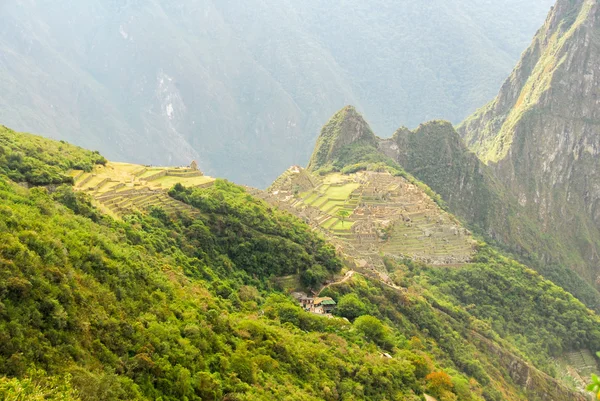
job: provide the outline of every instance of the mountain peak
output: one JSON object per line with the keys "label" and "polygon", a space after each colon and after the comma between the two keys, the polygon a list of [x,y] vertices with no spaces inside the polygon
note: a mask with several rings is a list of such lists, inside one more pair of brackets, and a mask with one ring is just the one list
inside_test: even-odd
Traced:
{"label": "mountain peak", "polygon": [[524,135],[532,130],[523,129],[522,125],[540,119],[543,114],[577,117],[581,119],[598,118],[586,104],[586,98],[593,97],[597,96],[593,81],[600,79],[600,74],[596,75],[600,44],[596,31],[600,23],[600,15],[598,3],[593,0],[559,0],[550,13],[543,27],[539,30],[530,46],[524,53],[520,61],[502,87],[496,99],[470,117],[458,128],[467,143],[485,163],[499,162],[509,155],[513,141],[518,140],[517,136]]}
{"label": "mountain peak", "polygon": [[600,245],[600,149],[598,130],[600,126],[600,35],[600,3],[596,0],[559,0],[495,100],[466,120],[458,130],[469,146],[516,197],[521,207],[531,216],[541,221],[546,233],[560,233],[560,242],[573,252],[568,253],[569,265],[600,288],[600,269],[598,265]]}
{"label": "mountain peak", "polygon": [[309,170],[314,171],[335,163],[340,161],[345,151],[354,146],[369,147],[377,148],[377,138],[371,129],[369,125],[353,106],[346,106],[335,114],[323,127],[319,137],[308,167]]}

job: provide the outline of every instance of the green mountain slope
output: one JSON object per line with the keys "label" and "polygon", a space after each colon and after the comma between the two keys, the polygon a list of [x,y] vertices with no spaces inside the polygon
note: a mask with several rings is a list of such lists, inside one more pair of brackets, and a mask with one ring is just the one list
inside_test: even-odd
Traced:
{"label": "green mountain slope", "polygon": [[329,2],[313,0],[303,2],[263,0],[240,1],[184,0],[175,4],[165,0],[118,2],[69,0],[56,5],[42,2],[1,2],[0,11],[0,121],[18,129],[41,133],[101,151],[112,160],[158,164],[188,164],[194,158],[208,174],[226,177],[263,188],[290,164],[308,162],[312,145],[322,121],[346,104],[354,104],[372,118],[377,132],[391,132],[402,123],[413,126],[426,119],[442,117],[457,122],[493,96],[550,6],[551,1],[510,0],[499,3],[460,0],[424,2],[416,0],[397,2],[393,0]]}
{"label": "green mountain slope", "polygon": [[481,162],[475,154],[469,151],[457,132],[449,122],[435,121],[420,125],[414,132],[404,128],[397,131],[392,138],[379,142],[379,149],[420,180],[424,182],[440,195],[450,210],[468,224],[476,233],[514,255],[575,295],[589,306],[597,310],[600,306],[600,295],[591,283],[585,281],[569,268],[574,260],[581,260],[561,234],[548,233],[538,219],[520,205],[517,198],[494,174],[492,169]]}
{"label": "green mountain slope", "polygon": [[[480,248],[471,267],[453,272],[416,263],[386,261],[398,288],[359,274],[325,289],[340,305],[339,313],[350,320],[323,317],[306,312],[273,287],[271,277],[293,273],[330,276],[342,267],[331,246],[297,219],[250,196],[244,189],[218,179],[210,188],[186,188],[176,184],[170,195],[195,207],[198,212],[167,215],[160,207],[115,220],[96,211],[84,193],[72,191],[70,185],[24,188],[0,172],[0,375],[0,395],[34,399],[46,392],[46,399],[115,400],[125,399],[254,400],[317,399],[420,400],[424,391],[442,400],[585,400],[582,395],[545,373],[556,374],[549,358],[567,349],[600,348],[599,318],[568,294],[529,270],[485,248]],[[19,154],[33,143],[46,145],[48,152],[28,155],[42,164],[66,166],[96,154],[54,142],[9,132],[20,140],[18,147],[3,146],[12,154]],[[519,287],[499,298],[510,277],[518,278]],[[486,319],[505,319],[507,326],[490,327]],[[486,281],[487,290],[477,292],[479,278]],[[510,305],[518,305],[524,313],[515,314]]]}
{"label": "green mountain slope", "polygon": [[[551,320],[551,328],[559,321],[542,312],[545,296],[534,294],[544,287],[556,294],[568,294],[561,288],[543,279],[533,286],[531,282],[520,289],[519,281],[541,276],[524,266],[501,256],[485,246],[467,261],[456,259],[454,237],[460,235],[461,227],[447,230],[450,235],[444,238],[443,212],[432,213],[432,199],[424,200],[434,194],[400,168],[398,162],[417,178],[422,178],[441,193],[449,209],[454,211],[482,236],[513,252],[554,282],[568,289],[592,307],[597,308],[599,299],[597,291],[564,265],[545,263],[534,256],[543,245],[556,254],[562,249],[556,237],[545,237],[540,223],[530,217],[483,163],[472,153],[468,151],[451,124],[439,121],[422,125],[416,130],[401,129],[390,139],[382,140],[374,136],[368,125],[353,108],[347,107],[335,115],[324,127],[308,170],[293,166],[273,184],[265,198],[275,205],[284,208],[310,222],[314,229],[322,232],[342,250],[344,258],[355,270],[377,278],[393,288],[397,285],[411,287],[416,282],[436,294],[434,303],[443,305],[443,299],[453,304],[459,303],[478,319],[487,320],[495,329],[496,334],[533,359],[544,353],[567,359],[572,346],[561,346],[553,342],[557,337],[556,332],[547,336],[548,346],[538,347],[548,328],[540,328]],[[538,315],[538,322],[520,318],[515,308],[532,308],[538,311],[524,315]],[[527,324],[531,324],[531,333],[527,341],[521,336]],[[398,217],[403,231],[388,230]],[[423,265],[413,265],[415,259],[438,267],[427,268]],[[428,247],[429,240],[440,238],[442,243]],[[441,249],[446,253],[442,260],[434,258]],[[529,302],[535,299],[541,300],[539,306],[532,306]],[[560,368],[557,376],[570,381]],[[347,210],[346,218],[341,216],[339,210]],[[423,199],[414,198],[415,192],[419,192]],[[377,263],[382,254],[384,258],[383,264]],[[520,244],[533,248],[517,248]],[[414,261],[405,265],[407,257]]]}
{"label": "green mountain slope", "polygon": [[[375,136],[366,122],[352,107],[346,107],[339,112],[324,126],[308,170],[323,174],[336,171],[348,174],[363,170],[389,171],[418,185],[415,177],[429,186],[421,187],[427,194],[462,220],[468,227],[487,241],[500,247],[569,291],[589,307],[597,310],[600,306],[600,295],[593,281],[587,280],[588,276],[577,267],[585,264],[584,258],[574,246],[578,236],[572,237],[572,231],[561,230],[549,231],[536,215],[522,205],[516,195],[494,174],[494,170],[480,161],[476,155],[469,150],[450,123],[441,121],[436,121],[423,124],[413,131],[401,127],[390,139],[381,139]],[[298,203],[295,207],[302,207],[306,203],[318,203],[319,198],[305,198],[303,203]],[[368,133],[366,141],[358,132]],[[300,195],[305,195],[306,187]],[[429,216],[428,221],[436,218]]]}
{"label": "green mountain slope", "polygon": [[[487,164],[493,173],[517,199],[529,216],[540,221],[545,235],[554,236],[567,250],[563,255],[566,263],[591,283],[598,285],[598,254],[600,242],[598,203],[600,198],[597,188],[600,182],[597,152],[599,117],[598,110],[598,67],[600,60],[600,9],[596,1],[558,1],[546,22],[494,101],[474,114],[459,127],[459,131],[473,151]],[[540,250],[540,255],[545,258],[556,258],[553,253]]]}

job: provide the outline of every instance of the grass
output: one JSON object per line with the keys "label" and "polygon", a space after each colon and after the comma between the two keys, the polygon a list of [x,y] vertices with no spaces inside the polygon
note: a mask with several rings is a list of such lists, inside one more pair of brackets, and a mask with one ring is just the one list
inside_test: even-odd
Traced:
{"label": "grass", "polygon": [[319,209],[320,209],[325,212],[326,212],[333,208],[334,207],[343,205],[346,202],[339,200],[326,200],[325,202],[320,205],[319,204]]}
{"label": "grass", "polygon": [[330,186],[326,192],[326,196],[330,198],[337,199],[348,199],[352,192],[361,187],[359,183],[350,183],[342,186]]}
{"label": "grass", "polygon": [[342,222],[341,220],[338,220],[337,223],[330,227],[331,230],[340,231],[350,231],[352,227],[356,222],[348,221],[347,220]]}
{"label": "grass", "polygon": [[[185,172],[185,169],[181,169],[166,167],[159,167],[147,168],[141,165],[127,163],[109,162],[104,166],[96,166],[91,173],[85,173],[80,170],[74,170],[70,172],[71,176],[76,177],[76,189],[89,192],[95,198],[95,204],[103,211],[108,213],[116,218],[128,210],[142,210],[152,206],[162,207],[166,212],[174,212],[180,210],[192,210],[181,203],[172,199],[165,192],[178,183],[190,187],[202,185],[213,182],[213,178],[205,176],[196,176],[184,177],[166,176],[147,183],[143,178],[167,169]],[[108,200],[104,203],[96,198],[114,189],[119,196]],[[90,191],[90,188],[107,179],[109,180],[96,191]],[[159,195],[147,192],[148,190],[161,191]],[[89,181],[81,185],[82,181],[94,175]],[[133,194],[125,194],[132,190],[140,191]],[[141,172],[144,174],[135,175]],[[122,188],[114,188],[120,186]]]}
{"label": "grass", "polygon": [[331,227],[335,225],[340,221],[336,218],[332,218],[326,221],[322,224],[322,227],[327,229],[331,229]]}
{"label": "grass", "polygon": [[185,186],[197,186],[209,183],[215,180],[211,177],[204,176],[190,177],[182,177],[166,176],[157,179],[150,182],[149,185],[154,186],[159,186],[164,189],[169,189],[176,184],[180,183]]}

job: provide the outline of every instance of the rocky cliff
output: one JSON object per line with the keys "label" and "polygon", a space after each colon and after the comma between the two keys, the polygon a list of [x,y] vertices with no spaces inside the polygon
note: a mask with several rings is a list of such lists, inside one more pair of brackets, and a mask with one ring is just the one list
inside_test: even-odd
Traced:
{"label": "rocky cliff", "polygon": [[503,86],[497,98],[462,124],[458,130],[470,147],[517,199],[529,215],[539,220],[545,233],[555,237],[570,250],[565,256],[572,267],[591,282],[598,284],[600,239],[600,128],[600,5],[594,0],[559,0],[518,65]]}
{"label": "rocky cliff", "polygon": [[451,212],[461,218],[471,229],[484,237],[487,241],[492,242],[511,252],[520,259],[572,293],[589,306],[597,309],[600,305],[600,296],[591,284],[585,282],[575,273],[568,269],[573,260],[578,260],[581,265],[585,264],[582,257],[578,255],[572,256],[572,242],[566,242],[555,233],[546,233],[542,222],[519,203],[518,199],[495,174],[491,166],[486,165],[472,152],[466,146],[450,123],[442,121],[434,121],[421,125],[413,131],[403,128],[397,130],[393,137],[379,142],[379,150],[403,167],[406,171],[425,183],[441,196]]}

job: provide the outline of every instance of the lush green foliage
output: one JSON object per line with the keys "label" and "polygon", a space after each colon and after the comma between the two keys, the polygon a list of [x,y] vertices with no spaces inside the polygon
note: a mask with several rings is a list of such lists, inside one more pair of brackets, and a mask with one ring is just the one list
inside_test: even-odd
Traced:
{"label": "lush green foliage", "polygon": [[561,355],[564,351],[584,349],[596,349],[600,347],[600,318],[570,294],[533,271],[516,262],[501,256],[486,246],[479,250],[474,264],[458,269],[425,269],[422,273],[428,277],[428,283],[436,288],[436,293],[449,296],[452,302],[463,306],[474,316],[481,320],[502,337],[509,340],[539,366],[551,373],[552,365],[549,358]]}
{"label": "lush green foliage", "polygon": [[[240,264],[236,252],[231,257],[219,251],[219,233],[207,228],[200,219],[169,219],[158,211],[152,212],[155,217],[131,216],[123,224],[107,219],[95,223],[86,217],[77,217],[41,190],[24,190],[2,180],[0,184],[1,209],[0,214],[0,373],[21,378],[3,386],[14,392],[28,383],[26,377],[29,367],[43,369],[51,375],[70,374],[82,400],[161,399],[220,399],[227,394],[239,400],[297,398],[330,399],[363,393],[373,399],[408,397],[421,389],[412,361],[404,356],[389,360],[380,357],[376,348],[360,347],[361,333],[352,333],[344,320],[322,318],[305,312],[286,298],[269,296],[264,304],[263,293],[242,283],[257,282],[243,268],[254,274],[264,273]],[[216,189],[232,202],[243,192],[222,182]],[[312,233],[286,233],[290,237],[297,235],[318,248],[319,241],[309,239]],[[331,255],[322,257],[325,264],[338,265]],[[309,333],[288,327],[284,322],[296,323]],[[270,226],[271,236],[278,231],[285,232],[285,228]]]}
{"label": "lush green foliage", "polygon": [[[510,400],[522,400],[521,392],[513,384],[496,378],[509,375],[493,354],[475,346],[469,334],[474,330],[494,340],[510,342],[511,352],[521,353],[545,369],[553,335],[559,347],[597,346],[597,318],[574,299],[533,272],[490,251],[480,250],[478,264],[459,270],[440,270],[409,262],[402,264],[387,261],[394,280],[408,288],[405,292],[356,275],[342,284],[329,287],[322,293],[338,301],[338,314],[351,320],[323,317],[303,311],[295,302],[271,288],[269,277],[298,273],[306,285],[315,286],[342,267],[332,248],[299,220],[248,195],[243,189],[220,179],[209,189],[172,188],[171,195],[198,208],[195,215],[169,216],[157,208],[148,215],[133,214],[118,222],[98,214],[86,197],[63,185],[50,194],[46,188],[24,189],[0,175],[0,376],[0,393],[7,398],[82,400],[296,400],[418,400],[425,389],[447,401],[498,401],[507,393]],[[495,295],[494,284],[505,289],[515,285],[515,293],[508,293],[527,315],[524,334],[511,303]],[[532,333],[536,324],[548,333],[537,344]],[[487,319],[504,319],[507,328],[500,332]],[[570,340],[563,330],[567,324],[579,329]],[[491,282],[479,288],[479,280]],[[544,325],[544,318],[557,326]]]}
{"label": "lush green foliage", "polygon": [[366,307],[362,300],[359,298],[357,294],[351,293],[343,296],[339,299],[336,307],[335,312],[338,315],[346,318],[350,320],[353,320],[364,314],[366,310]]}
{"label": "lush green foliage", "polygon": [[[593,393],[593,394],[597,397],[595,398],[600,400],[600,379],[597,375],[593,374],[591,378],[590,384],[585,388],[589,391]],[[597,355],[600,359],[600,352],[598,352]]]}
{"label": "lush green foliage", "polygon": [[62,379],[55,377],[47,377],[43,371],[31,371],[27,378],[19,379],[15,378],[9,379],[5,377],[0,377],[0,398],[4,401],[80,401],[77,391],[73,389],[68,376]]}
{"label": "lush green foliage", "polygon": [[72,183],[74,179],[67,173],[72,169],[91,171],[95,164],[103,164],[107,161],[99,154],[62,142],[58,142],[28,134],[17,133],[3,126],[0,126],[0,172],[5,174],[14,181],[37,185]]}
{"label": "lush green foliage", "polygon": [[[468,149],[450,123],[442,121],[436,121],[423,124],[413,131],[405,129],[398,130],[394,136],[394,140],[399,149],[397,161],[408,171],[424,182],[443,197],[452,213],[463,219],[472,230],[484,238],[486,242],[497,246],[538,271],[546,277],[569,291],[591,308],[600,310],[600,293],[576,273],[565,266],[575,264],[580,261],[572,247],[567,246],[570,240],[566,240],[557,232],[548,232],[537,220],[537,215],[533,216],[520,206],[517,199],[493,174],[489,167],[485,165],[472,153]],[[543,262],[538,255],[546,255]],[[548,254],[555,262],[548,262]]]}
{"label": "lush green foliage", "polygon": [[[334,248],[312,233],[309,227],[288,213],[282,212],[253,197],[240,187],[218,179],[212,187],[203,189],[187,189],[179,185],[175,186],[170,193],[173,197],[190,204],[199,209],[202,213],[193,224],[193,246],[204,250],[208,248],[227,255],[236,266],[253,276],[262,278],[292,274],[302,274],[308,271],[323,275],[331,274],[340,270],[342,264],[335,257]],[[209,233],[213,233],[211,238],[205,238]]]}

